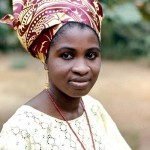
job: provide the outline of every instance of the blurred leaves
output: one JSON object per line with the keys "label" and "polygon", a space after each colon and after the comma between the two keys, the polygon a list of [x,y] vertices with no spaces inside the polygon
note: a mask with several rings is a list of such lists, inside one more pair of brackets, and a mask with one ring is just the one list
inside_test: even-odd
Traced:
{"label": "blurred leaves", "polygon": [[126,3],[124,4],[119,4],[115,5],[112,9],[108,9],[108,8],[109,7],[105,6],[106,13],[105,14],[107,17],[108,18],[112,20],[114,20],[114,18],[117,23],[126,24],[138,23],[139,22],[142,20],[142,17],[139,11],[137,10],[136,6],[131,3]]}
{"label": "blurred leaves", "polygon": [[109,59],[116,59],[131,58],[135,58],[143,56],[148,56],[150,53],[150,22],[147,18],[144,13],[141,13],[141,8],[143,8],[143,12],[146,12],[146,15],[149,16],[149,11],[150,9],[147,9],[148,5],[147,0],[143,1],[137,0],[139,1],[134,2],[127,0],[129,1],[123,1],[123,0],[118,2],[114,1],[114,3],[110,5],[108,0],[103,3],[104,14],[104,18],[102,28],[102,51],[103,55],[102,56]]}
{"label": "blurred leaves", "polygon": [[[19,41],[18,41],[16,33],[6,25],[5,24],[1,24],[0,22],[0,50],[1,52],[5,52],[14,51],[21,47]],[[11,5],[12,1],[10,0],[0,0],[0,19],[5,16],[5,15],[10,13],[11,15],[12,13],[12,9]]]}

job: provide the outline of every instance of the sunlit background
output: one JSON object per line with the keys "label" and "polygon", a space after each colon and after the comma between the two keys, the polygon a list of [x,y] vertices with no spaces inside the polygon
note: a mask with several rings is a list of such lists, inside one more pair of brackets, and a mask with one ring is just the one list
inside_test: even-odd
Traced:
{"label": "sunlit background", "polygon": [[[103,0],[101,1],[104,11],[104,18],[102,28],[102,41],[101,46],[102,60],[103,58],[101,72],[97,82],[90,93],[92,96],[101,101],[104,106],[112,117],[124,137],[133,150],[150,150],[150,72],[150,0]],[[42,63],[26,53],[21,46],[18,40],[15,32],[5,25],[0,24],[0,128],[16,110],[19,106],[23,104],[34,96],[39,92],[44,89],[44,85],[46,78],[46,74],[44,71]],[[11,0],[0,0],[0,18],[9,13],[12,13]]]}

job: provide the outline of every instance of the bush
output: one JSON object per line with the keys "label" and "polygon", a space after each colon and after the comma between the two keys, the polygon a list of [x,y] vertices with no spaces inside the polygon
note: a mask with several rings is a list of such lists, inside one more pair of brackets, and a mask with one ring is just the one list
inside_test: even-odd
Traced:
{"label": "bush", "polygon": [[149,22],[144,20],[143,17],[136,6],[132,3],[126,2],[127,3],[112,5],[114,6],[109,7],[109,5],[103,4],[104,12],[104,18],[102,28],[102,54],[103,58],[112,59],[135,58],[148,55],[150,50],[149,51],[150,43],[150,30],[149,28],[150,24]]}

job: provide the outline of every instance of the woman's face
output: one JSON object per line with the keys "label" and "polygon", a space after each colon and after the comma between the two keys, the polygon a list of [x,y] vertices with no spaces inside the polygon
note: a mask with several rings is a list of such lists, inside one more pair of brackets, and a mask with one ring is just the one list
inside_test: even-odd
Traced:
{"label": "woman's face", "polygon": [[45,66],[47,70],[48,69],[49,72],[48,77],[49,75],[50,88],[53,92],[58,93],[60,92],[68,96],[73,97],[80,97],[85,95],[90,91],[97,79],[100,69],[101,62],[99,42],[95,34],[92,30],[87,28],[81,29],[78,27],[74,27],[70,29],[68,29],[60,36],[58,38],[54,45],[53,46],[52,44],[47,62]]}

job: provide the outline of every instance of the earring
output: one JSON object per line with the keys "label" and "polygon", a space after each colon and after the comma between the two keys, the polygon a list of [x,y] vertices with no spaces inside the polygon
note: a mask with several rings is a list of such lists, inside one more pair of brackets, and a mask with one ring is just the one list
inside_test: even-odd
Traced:
{"label": "earring", "polygon": [[49,87],[48,74],[48,70],[46,70],[46,78],[45,85],[45,89],[48,89]]}

